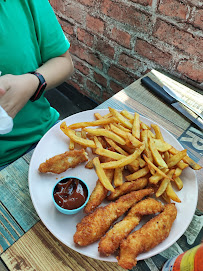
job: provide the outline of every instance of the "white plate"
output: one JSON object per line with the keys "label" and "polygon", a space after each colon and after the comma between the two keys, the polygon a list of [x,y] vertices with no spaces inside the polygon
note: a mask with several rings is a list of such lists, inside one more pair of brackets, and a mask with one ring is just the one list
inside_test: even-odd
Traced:
{"label": "white plate", "polygon": [[[83,164],[80,165],[73,169],[70,169],[63,173],[58,175],[52,174],[39,174],[38,169],[39,165],[47,159],[53,156],[64,152],[68,150],[69,139],[60,129],[60,123],[58,123],[47,132],[40,141],[35,149],[30,163],[29,174],[29,188],[32,201],[37,212],[40,218],[44,224],[53,235],[63,243],[74,250],[80,253],[95,259],[113,262],[117,261],[114,255],[107,257],[102,257],[98,252],[98,242],[97,242],[86,247],[79,247],[74,244],[73,240],[73,236],[76,230],[76,224],[82,220],[83,212],[75,215],[69,216],[59,213],[56,209],[52,201],[52,189],[58,179],[68,176],[72,176],[81,177],[89,186],[91,192],[95,185],[97,178],[96,174],[94,170],[86,169]],[[183,203],[176,203],[178,214],[176,219],[172,227],[170,234],[167,239],[153,249],[148,252],[140,254],[136,259],[140,260],[148,258],[158,254],[170,246],[181,237],[187,228],[191,221],[195,211],[197,202],[198,192],[196,177],[194,172],[191,168],[186,168],[181,176],[184,186],[182,190],[178,192],[178,195],[182,202]],[[96,109],[82,112],[71,116],[63,120],[69,125],[77,122],[94,120],[94,113],[98,112],[102,115],[109,113],[108,109]],[[183,149],[177,140],[167,131],[164,128],[160,127],[165,140],[179,150]],[[142,121],[149,125],[154,122],[144,117],[140,117]],[[91,157],[91,151],[87,149],[87,151]]]}

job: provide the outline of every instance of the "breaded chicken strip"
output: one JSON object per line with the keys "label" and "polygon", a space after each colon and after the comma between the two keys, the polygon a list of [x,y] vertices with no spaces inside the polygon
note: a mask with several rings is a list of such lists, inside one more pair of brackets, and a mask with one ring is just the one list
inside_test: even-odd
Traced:
{"label": "breaded chicken strip", "polygon": [[[87,214],[95,210],[95,208],[99,206],[106,197],[108,192],[108,191],[98,179],[95,187],[91,194],[88,202],[84,209],[84,212]],[[103,171],[105,171],[106,175],[110,182],[112,182],[114,173],[114,169],[107,169]]]}
{"label": "breaded chicken strip", "polygon": [[75,234],[73,238],[75,243],[81,246],[85,246],[90,244],[100,239],[106,232],[110,227],[114,221],[115,221],[123,214],[134,204],[139,201],[144,197],[153,193],[153,189],[143,189],[145,190],[134,191],[130,193],[119,198],[116,202],[112,202],[105,206],[106,207],[101,207],[97,208],[94,212],[84,217],[81,222],[77,224],[77,229]]}
{"label": "breaded chicken strip", "polygon": [[132,269],[137,263],[136,257],[140,254],[144,252],[148,251],[156,246],[168,237],[169,234],[174,221],[177,215],[177,210],[174,203],[165,205],[164,211],[146,223],[143,227],[136,231],[130,234],[126,239],[121,242],[120,249],[120,254],[118,258],[118,264],[122,267],[126,269]]}
{"label": "breaded chicken strip", "polygon": [[[88,202],[84,209],[84,211],[87,215],[88,214],[96,209],[95,208],[99,206],[106,197],[108,193],[108,191],[98,179],[95,187],[91,194]],[[114,169],[104,169],[106,175],[110,182],[112,183],[113,178],[114,174]],[[112,160],[112,159],[105,157],[100,157],[100,161],[103,162],[113,161]]]}
{"label": "breaded chicken strip", "polygon": [[163,204],[152,198],[148,198],[139,202],[132,207],[124,219],[113,226],[113,228],[108,231],[105,236],[102,237],[99,243],[99,245],[98,249],[101,254],[108,256],[116,251],[116,250],[119,246],[122,240],[127,237],[132,230],[138,225],[140,221],[142,216],[145,215],[153,214],[161,212],[164,208]]}
{"label": "breaded chicken strip", "polygon": [[148,183],[148,178],[143,177],[133,181],[129,182],[125,182],[121,185],[115,188],[115,191],[110,194],[107,198],[109,200],[114,200],[123,195],[133,191],[142,189],[146,187]]}
{"label": "breaded chicken strip", "polygon": [[79,164],[83,162],[88,161],[88,157],[87,154],[84,149],[80,149],[82,150],[78,150],[68,151],[66,152],[55,156],[47,160],[46,161],[46,162],[40,164],[39,168],[39,172],[44,173],[50,172],[54,173],[59,174],[65,171],[70,168],[73,168]]}

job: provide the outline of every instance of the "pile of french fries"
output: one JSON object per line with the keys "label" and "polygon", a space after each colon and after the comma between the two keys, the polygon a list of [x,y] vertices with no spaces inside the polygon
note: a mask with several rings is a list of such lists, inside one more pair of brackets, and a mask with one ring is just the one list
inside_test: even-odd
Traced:
{"label": "pile of french fries", "polygon": [[[142,177],[148,177],[148,184],[154,187],[156,192],[156,197],[162,197],[168,204],[172,200],[176,202],[181,202],[175,191],[183,189],[183,183],[181,179],[181,174],[183,170],[189,166],[195,170],[201,169],[201,167],[187,155],[187,150],[178,151],[169,143],[164,140],[159,126],[155,124],[147,125],[140,120],[139,114],[135,112],[134,115],[126,110],[119,111],[109,107],[109,113],[103,116],[95,112],[95,121],[77,123],[67,126],[64,121],[59,128],[70,138],[69,149],[73,150],[78,144],[84,148],[89,147],[96,156],[86,164],[85,168],[94,168],[100,181],[107,190],[114,192],[116,187],[120,186],[125,182],[134,181]],[[114,169],[114,174],[113,183],[111,183],[105,173],[105,169]],[[109,157],[111,161],[103,163],[100,162],[99,156]]]}

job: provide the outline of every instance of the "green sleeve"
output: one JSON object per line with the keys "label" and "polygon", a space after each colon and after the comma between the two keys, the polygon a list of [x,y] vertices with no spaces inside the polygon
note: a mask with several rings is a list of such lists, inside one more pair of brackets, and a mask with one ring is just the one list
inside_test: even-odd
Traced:
{"label": "green sleeve", "polygon": [[65,53],[69,48],[70,44],[65,35],[62,29],[48,0],[30,0],[30,6],[33,18],[38,41],[40,49],[42,60],[43,63],[50,59],[61,55]]}

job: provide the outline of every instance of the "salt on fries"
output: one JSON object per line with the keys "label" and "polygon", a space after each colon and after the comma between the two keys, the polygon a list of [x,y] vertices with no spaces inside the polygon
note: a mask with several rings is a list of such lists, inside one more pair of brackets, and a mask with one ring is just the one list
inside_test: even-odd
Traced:
{"label": "salt on fries", "polygon": [[[181,202],[174,189],[181,190],[185,184],[181,179],[181,175],[184,169],[189,166],[195,170],[201,169],[201,166],[192,160],[187,154],[187,150],[177,151],[170,143],[165,142],[159,126],[151,123],[151,127],[141,121],[138,113],[132,114],[126,110],[119,112],[115,109],[109,107],[109,113],[102,117],[99,113],[95,113],[96,120],[72,124],[68,127],[64,121],[59,128],[70,138],[70,150],[74,149],[76,143],[84,147],[89,147],[96,156],[94,159],[89,161],[85,167],[90,169],[94,167],[100,181],[107,190],[113,192],[115,188],[126,182],[134,181],[144,177],[148,179],[148,184],[154,187],[156,191],[155,195],[162,198],[169,203],[172,200],[177,202]],[[114,169],[113,185],[110,181],[105,172],[106,169]],[[99,157],[107,157],[112,160],[104,163],[100,162]],[[130,170],[130,174],[126,174],[126,169]],[[78,135],[78,129],[82,132]]]}

